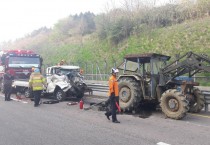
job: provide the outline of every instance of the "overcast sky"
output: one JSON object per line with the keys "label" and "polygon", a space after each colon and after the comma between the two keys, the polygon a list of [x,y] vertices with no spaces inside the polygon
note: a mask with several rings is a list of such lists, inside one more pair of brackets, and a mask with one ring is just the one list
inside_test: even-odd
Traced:
{"label": "overcast sky", "polygon": [[0,3],[0,43],[4,41],[15,40],[16,38],[20,38],[31,32],[44,26],[51,27],[60,19],[64,18],[70,15],[73,15],[77,13],[90,11],[96,14],[100,13],[105,11],[105,6],[109,3],[113,2],[118,3],[118,7],[120,5],[119,2],[121,0],[1,0]]}

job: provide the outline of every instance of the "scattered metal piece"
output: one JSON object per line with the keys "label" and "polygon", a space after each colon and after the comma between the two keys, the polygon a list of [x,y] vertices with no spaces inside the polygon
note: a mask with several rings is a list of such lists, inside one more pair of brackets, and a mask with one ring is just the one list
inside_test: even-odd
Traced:
{"label": "scattered metal piece", "polygon": [[[103,101],[99,103],[95,103],[86,108],[83,109],[85,110],[89,110],[95,108],[96,108],[96,105],[97,106],[101,105],[99,106],[104,106],[104,105],[106,101]],[[99,109],[100,108],[98,107],[97,107],[98,108],[97,110],[99,111],[103,109]]]}
{"label": "scattered metal piece", "polygon": [[67,105],[77,105],[79,103],[77,102],[68,102]]}
{"label": "scattered metal piece", "polygon": [[51,100],[47,101],[43,101],[42,104],[52,104],[59,103],[59,100]]}

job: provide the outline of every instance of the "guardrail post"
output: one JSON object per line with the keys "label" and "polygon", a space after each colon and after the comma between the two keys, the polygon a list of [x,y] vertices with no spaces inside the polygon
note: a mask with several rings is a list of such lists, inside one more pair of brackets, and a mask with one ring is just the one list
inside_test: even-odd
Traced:
{"label": "guardrail post", "polygon": [[209,111],[208,106],[210,103],[210,91],[204,90],[202,91],[201,91],[204,96],[205,101],[204,99],[205,103],[205,107],[204,105],[205,109],[204,107],[206,113],[207,112]]}
{"label": "guardrail post", "polygon": [[92,80],[94,80],[93,76],[94,72],[94,64],[92,62]]}
{"label": "guardrail post", "polygon": [[107,70],[107,62],[108,61],[104,60],[105,63],[104,68],[104,72],[105,76],[104,74],[104,80],[108,79],[106,78]]}
{"label": "guardrail post", "polygon": [[85,74],[88,74],[87,70],[88,72],[88,66],[86,61],[85,63]]}
{"label": "guardrail post", "polygon": [[208,112],[208,105],[209,104],[205,103],[205,112]]}

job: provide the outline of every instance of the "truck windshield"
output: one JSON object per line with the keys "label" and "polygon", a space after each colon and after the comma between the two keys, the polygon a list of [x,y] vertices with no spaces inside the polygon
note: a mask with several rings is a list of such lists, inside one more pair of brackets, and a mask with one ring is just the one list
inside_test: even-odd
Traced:
{"label": "truck windshield", "polygon": [[65,75],[69,73],[75,73],[75,74],[80,72],[79,69],[71,69],[73,70],[65,69],[60,69],[60,72]]}
{"label": "truck windshield", "polygon": [[9,60],[8,66],[11,67],[20,67],[24,68],[39,67],[40,65],[40,58],[38,57],[19,57],[13,56],[15,57],[10,57]]}

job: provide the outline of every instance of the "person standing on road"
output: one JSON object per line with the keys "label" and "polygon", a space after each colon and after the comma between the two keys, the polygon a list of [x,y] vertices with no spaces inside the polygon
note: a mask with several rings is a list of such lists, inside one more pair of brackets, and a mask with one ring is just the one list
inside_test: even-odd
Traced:
{"label": "person standing on road", "polygon": [[14,78],[14,70],[7,70],[5,74],[3,76],[3,84],[5,97],[5,101],[10,101],[10,99],[11,101],[10,96],[12,92],[12,85]]}
{"label": "person standing on road", "polygon": [[111,105],[111,109],[109,110],[107,110],[106,114],[105,112],[106,117],[110,120],[110,118],[108,117],[112,116],[112,122],[115,123],[121,123],[117,120],[116,111],[117,107],[116,105],[116,101],[119,105],[119,91],[117,79],[116,76],[117,78],[117,74],[119,71],[118,69],[112,68],[111,71],[112,76],[109,79],[109,99],[108,101]]}
{"label": "person standing on road", "polygon": [[29,81],[29,87],[32,89],[34,98],[34,107],[37,107],[39,105],[41,94],[44,88],[43,86],[46,86],[45,78],[41,75],[40,70],[37,68],[35,68],[33,73],[31,75]]}

